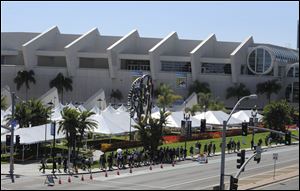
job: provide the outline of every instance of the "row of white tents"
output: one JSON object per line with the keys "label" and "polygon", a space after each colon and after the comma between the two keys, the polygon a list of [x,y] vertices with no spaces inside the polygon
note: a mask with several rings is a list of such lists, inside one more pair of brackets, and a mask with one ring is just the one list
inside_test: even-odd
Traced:
{"label": "row of white tents", "polygon": [[[134,120],[130,119],[129,113],[125,106],[121,105],[118,109],[114,109],[112,106],[108,106],[105,110],[101,110],[95,105],[91,110],[96,114],[90,117],[97,122],[98,126],[93,132],[96,133],[109,135],[116,134],[120,134],[127,133],[131,131],[137,131],[131,126],[135,125]],[[20,135],[20,140],[21,144],[30,144],[40,142],[47,140],[52,140],[53,136],[50,133],[50,124],[40,125],[40,126],[25,128],[16,128],[15,135]],[[222,111],[209,111],[201,113],[196,113],[196,115],[189,118],[192,122],[192,127],[200,127],[200,119],[206,119],[206,123],[210,125],[218,126],[223,124],[223,121],[228,119],[229,115]],[[240,124],[245,121],[248,122],[251,115],[251,110],[243,110],[233,114],[231,118],[228,123],[228,125],[236,125]],[[177,111],[175,112],[171,112],[171,114],[167,119],[167,126],[170,127],[181,128],[181,121],[183,120],[184,112],[182,111]],[[69,107],[77,109],[81,111],[87,110],[80,104],[77,108],[72,104],[65,105],[59,104],[55,109],[54,107],[51,117],[51,121],[59,121],[62,119],[61,112],[64,107]],[[11,113],[11,109],[9,108],[5,111],[1,111],[1,125],[6,124],[6,116]],[[152,110],[152,118],[159,118],[159,109],[156,105]],[[5,142],[5,135],[9,132],[1,127],[1,142]],[[56,138],[58,139],[66,137],[61,133],[56,133]],[[257,114],[258,120],[262,120],[262,115]]]}

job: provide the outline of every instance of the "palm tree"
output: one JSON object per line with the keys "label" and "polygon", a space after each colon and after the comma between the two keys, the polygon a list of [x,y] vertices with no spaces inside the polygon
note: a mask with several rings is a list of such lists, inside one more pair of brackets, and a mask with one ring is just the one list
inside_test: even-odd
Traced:
{"label": "palm tree", "polygon": [[243,97],[251,94],[250,93],[250,92],[243,83],[239,83],[241,84],[237,85],[227,88],[226,100],[227,99],[228,99],[232,97],[236,97],[238,101],[241,97]]}
{"label": "palm tree", "polygon": [[55,87],[57,88],[59,94],[61,94],[61,100],[63,104],[63,95],[64,89],[67,91],[71,91],[73,90],[72,85],[72,79],[64,76],[62,73],[58,73],[58,75],[51,81],[50,82],[50,88]]}
{"label": "palm tree", "polygon": [[78,130],[79,125],[80,127],[79,116],[80,118],[80,114],[76,109],[68,108],[70,107],[65,107],[61,112],[62,116],[62,120],[59,123],[58,133],[59,132],[63,132],[66,136],[67,141],[67,145],[70,150],[71,146],[73,149],[73,156],[75,156],[75,145],[76,137]]}
{"label": "palm tree", "polygon": [[[96,113],[89,111],[84,111],[80,113],[79,120],[78,133],[80,134],[79,139],[79,143],[81,143],[83,138],[84,133],[86,130],[90,131],[97,127],[97,122],[94,120],[89,118]],[[79,153],[79,148],[80,144],[77,144],[77,157]]]}
{"label": "palm tree", "polygon": [[116,103],[116,99],[120,101],[121,100],[123,99],[123,96],[121,91],[117,89],[118,90],[113,90],[112,88],[112,91],[110,95],[110,98],[114,98],[114,105]]}
{"label": "palm tree", "polygon": [[175,95],[174,91],[171,89],[169,85],[164,84],[160,84],[160,86],[158,88],[159,93],[157,101],[158,106],[163,108],[163,113],[167,112],[166,111],[166,107],[170,107],[174,102],[182,98],[181,96],[177,95]]}
{"label": "palm tree", "polygon": [[[16,104],[15,114],[15,118],[18,122],[20,128],[27,127],[29,127],[29,124],[32,124],[32,126],[36,126],[45,124],[49,122],[49,118],[51,114],[51,107],[44,106],[40,100],[38,100],[30,99],[29,101],[25,102],[21,102]],[[9,114],[8,119],[10,120],[13,118]]]}
{"label": "palm tree", "polygon": [[273,93],[277,94],[280,90],[282,86],[276,82],[279,80],[275,79],[273,80],[269,80],[265,82],[257,84],[256,87],[256,93],[258,94],[262,94],[266,93],[267,98],[270,104],[271,98],[271,94]]}
{"label": "palm tree", "polygon": [[7,106],[6,100],[6,96],[2,96],[1,94],[1,110],[6,110]]}
{"label": "palm tree", "polygon": [[190,112],[192,116],[194,116],[196,112],[201,110],[201,108],[199,104],[196,104],[191,107],[192,108],[187,107],[185,110],[185,112]]}
{"label": "palm tree", "polygon": [[205,82],[202,83],[197,80],[193,82],[194,83],[190,85],[189,88],[189,95],[191,95],[194,91],[197,94],[201,92],[204,93],[210,93],[210,91],[209,84]]}
{"label": "palm tree", "polygon": [[212,99],[212,94],[210,93],[204,93],[200,92],[199,94],[198,92],[198,98],[199,106],[203,108],[204,107],[206,108],[204,109],[208,109],[209,104]]}
{"label": "palm tree", "polygon": [[30,100],[26,103],[27,107],[31,110],[31,115],[30,124],[31,122],[32,126],[36,126],[48,123],[49,122],[50,115],[51,117],[52,110],[51,106],[44,106],[42,102],[39,100]]}
{"label": "palm tree", "polygon": [[168,112],[164,112],[163,109],[160,109],[160,118],[158,119],[153,118],[150,116],[146,116],[148,117],[143,116],[141,117],[139,122],[135,125],[134,126],[138,131],[140,138],[141,141],[145,150],[149,150],[150,152],[154,154],[156,152],[161,140],[162,140],[162,135],[163,129],[167,124],[167,117],[171,114]]}
{"label": "palm tree", "polygon": [[26,101],[27,99],[28,89],[30,89],[29,84],[31,82],[35,84],[36,82],[34,77],[34,73],[33,70],[28,71],[24,70],[25,71],[20,71],[18,72],[16,77],[14,79],[14,83],[16,83],[17,89],[18,91],[25,82],[26,88]]}

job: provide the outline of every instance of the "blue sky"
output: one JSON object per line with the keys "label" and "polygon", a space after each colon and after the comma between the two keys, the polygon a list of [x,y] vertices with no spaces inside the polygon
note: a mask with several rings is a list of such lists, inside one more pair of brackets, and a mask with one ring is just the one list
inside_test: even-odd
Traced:
{"label": "blue sky", "polygon": [[138,29],[140,36],[145,37],[152,37],[163,38],[171,32],[176,31],[181,39],[187,39],[202,40],[206,38],[212,33],[216,34],[217,40],[224,41],[232,41],[241,42],[252,34],[255,42],[266,43],[296,48],[297,34],[297,23],[299,19],[299,1],[265,2],[179,2],[170,1],[166,2],[103,2],[13,2],[6,2],[1,1],[1,32],[42,32],[55,25],[59,27],[61,33],[78,34],[84,33],[97,26],[101,35],[121,36],[125,35],[134,29]]}

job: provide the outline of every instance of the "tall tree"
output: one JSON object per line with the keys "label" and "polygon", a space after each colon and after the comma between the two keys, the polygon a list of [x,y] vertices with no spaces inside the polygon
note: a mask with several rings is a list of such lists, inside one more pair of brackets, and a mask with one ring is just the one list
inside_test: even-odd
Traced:
{"label": "tall tree", "polygon": [[65,77],[62,73],[58,73],[58,74],[54,79],[50,81],[50,88],[55,87],[57,88],[59,94],[61,94],[61,101],[63,104],[63,98],[64,88],[67,91],[71,91],[73,90],[72,85],[72,79],[68,77]]}
{"label": "tall tree", "polygon": [[2,96],[1,94],[1,110],[6,110],[7,107],[6,96]]}
{"label": "tall tree", "polygon": [[205,93],[201,92],[199,93],[198,94],[198,101],[200,108],[201,108],[205,107],[207,110],[212,99],[212,94],[210,93]]}
{"label": "tall tree", "polygon": [[96,113],[89,111],[84,111],[80,113],[79,118],[79,124],[78,128],[79,136],[79,144],[77,144],[77,157],[79,153],[79,148],[82,144],[83,136],[85,131],[91,131],[95,128],[97,128],[97,122],[94,120],[90,118],[90,117]]}
{"label": "tall tree", "polygon": [[121,100],[123,99],[123,96],[121,91],[117,89],[117,90],[112,89],[112,91],[110,95],[111,96],[109,97],[114,99],[114,105],[116,103],[116,99],[120,101]]}
{"label": "tall tree", "polygon": [[163,109],[160,109],[160,117],[159,119],[153,118],[149,115],[146,119],[143,115],[139,121],[134,127],[139,130],[138,131],[140,138],[141,141],[145,150],[149,150],[151,152],[151,156],[157,152],[157,147],[161,144],[163,128],[166,126],[167,122],[167,117],[171,114],[168,112],[164,112]]}
{"label": "tall tree", "polygon": [[269,80],[265,82],[261,83],[258,83],[256,86],[256,93],[259,94],[266,94],[269,104],[271,101],[271,96],[273,93],[276,94],[280,91],[281,87],[282,87],[280,83],[279,85],[277,82],[279,80],[275,79],[273,80]]}
{"label": "tall tree", "polygon": [[175,95],[174,91],[171,89],[169,85],[165,84],[160,84],[160,86],[158,88],[159,95],[158,96],[157,102],[158,106],[162,108],[164,110],[161,112],[165,113],[166,112],[166,108],[171,106],[174,102],[182,98],[181,96],[177,95]]}
{"label": "tall tree", "polygon": [[[27,127],[29,127],[29,124],[33,125],[31,126],[36,126],[45,124],[49,122],[49,120],[51,113],[51,107],[44,106],[40,100],[37,100],[31,99],[26,102],[21,102],[16,104],[15,114],[15,118],[18,122],[20,128]],[[11,115],[9,115],[7,119],[11,119]]]}
{"label": "tall tree", "polygon": [[239,83],[241,84],[237,85],[227,88],[226,100],[227,99],[228,99],[232,97],[236,97],[237,99],[237,101],[241,98],[245,96],[250,95],[250,92],[243,83]]}
{"label": "tall tree", "polygon": [[36,82],[35,77],[34,79],[34,74],[33,70],[28,71],[24,70],[25,71],[20,71],[18,72],[16,77],[14,79],[14,83],[16,83],[16,85],[18,91],[25,82],[26,88],[26,101],[28,98],[28,89],[30,89],[29,83],[31,82],[35,84]]}
{"label": "tall tree", "polygon": [[193,82],[194,83],[190,85],[189,88],[189,95],[191,95],[194,91],[197,94],[201,93],[199,92],[206,93],[210,93],[210,91],[209,84],[205,82],[202,82],[202,83],[197,80]]}
{"label": "tall tree", "polygon": [[80,114],[76,109],[68,108],[70,107],[66,107],[61,111],[62,117],[62,119],[59,123],[59,127],[58,132],[63,132],[66,136],[68,149],[73,148],[73,157],[75,157],[75,145],[78,128],[80,125],[80,119],[79,121]]}
{"label": "tall tree", "polygon": [[288,103],[284,100],[280,100],[282,101],[273,102],[265,106],[263,112],[263,121],[264,125],[268,128],[285,132],[286,131],[285,126],[286,125],[291,124],[292,120],[291,113],[292,110]]}

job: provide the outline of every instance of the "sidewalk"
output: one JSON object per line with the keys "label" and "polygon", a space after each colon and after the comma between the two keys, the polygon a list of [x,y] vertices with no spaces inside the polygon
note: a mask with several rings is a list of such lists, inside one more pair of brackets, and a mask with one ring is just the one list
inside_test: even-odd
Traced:
{"label": "sidewalk", "polygon": [[288,167],[277,169],[275,173],[275,178],[273,178],[273,171],[269,171],[261,174],[259,174],[253,177],[247,177],[247,179],[243,179],[239,180],[239,184],[238,189],[240,190],[255,189],[273,183],[288,179],[298,176],[299,176],[299,166],[293,165]]}
{"label": "sidewalk", "polygon": [[[26,164],[14,164],[14,174],[18,175],[29,176],[44,176],[48,174],[52,174],[51,172],[52,170],[51,169],[47,169],[45,174],[39,171],[41,165],[38,161],[38,163]],[[7,164],[1,164],[1,175],[5,175],[9,173],[9,169],[10,167],[9,163]],[[78,169],[78,174],[76,175],[86,174],[90,174],[90,172],[88,170],[84,171],[80,169]],[[98,168],[94,168],[93,170],[92,168],[92,173],[99,173],[103,171]],[[61,169],[62,174],[57,172],[54,174],[59,175],[69,175],[69,173],[65,173],[64,174],[63,169]],[[277,145],[273,145],[269,148],[281,147],[285,145],[283,144],[279,144]],[[218,156],[221,155],[221,152],[219,152],[214,154],[214,156]],[[192,158],[193,157],[189,156],[185,159],[188,160],[192,160]],[[249,149],[244,149],[247,151],[251,151],[251,148],[247,148]],[[264,146],[261,148],[265,149],[269,147]],[[229,153],[229,155],[233,154],[237,154],[232,152],[233,153]],[[298,142],[294,142],[293,144],[298,144]],[[194,156],[193,159],[196,159],[196,156]],[[228,155],[227,152],[226,150],[226,155]],[[114,170],[117,170],[115,167]],[[210,158],[209,156],[208,159]]]}

